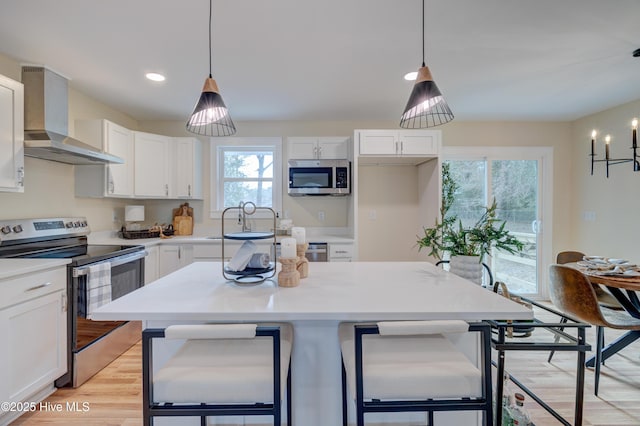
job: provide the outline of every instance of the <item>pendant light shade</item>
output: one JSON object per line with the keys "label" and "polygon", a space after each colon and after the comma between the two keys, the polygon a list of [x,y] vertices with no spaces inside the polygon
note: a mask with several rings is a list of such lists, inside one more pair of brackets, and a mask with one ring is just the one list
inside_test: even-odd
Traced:
{"label": "pendant light shade", "polygon": [[229,136],[236,133],[236,129],[221,95],[216,82],[212,77],[211,71],[212,67],[211,31],[212,17],[212,0],[210,0],[209,27],[209,75],[205,82],[201,95],[186,126],[186,130],[199,135],[210,136]]}
{"label": "pendant light shade", "polygon": [[454,116],[437,86],[434,80],[429,69],[425,64],[425,14],[424,9],[426,0],[422,0],[422,65],[419,69],[412,92],[411,93],[400,122],[400,127],[411,129],[425,128],[432,127],[447,123],[452,120]]}
{"label": "pendant light shade", "polygon": [[236,129],[214,79],[210,76],[206,80],[200,97],[186,126],[187,131],[200,135],[211,136],[229,136],[236,133]]}
{"label": "pendant light shade", "polygon": [[401,118],[400,127],[412,129],[433,127],[439,125],[444,124],[452,120],[454,116],[432,77],[429,68],[424,64],[419,68],[416,80],[403,114]]}

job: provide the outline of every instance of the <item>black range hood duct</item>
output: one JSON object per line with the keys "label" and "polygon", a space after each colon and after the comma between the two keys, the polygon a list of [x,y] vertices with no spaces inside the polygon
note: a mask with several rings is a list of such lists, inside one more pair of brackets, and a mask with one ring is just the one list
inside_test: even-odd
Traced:
{"label": "black range hood duct", "polygon": [[72,138],[68,136],[68,83],[67,79],[44,67],[32,66],[23,66],[22,71],[22,82],[24,86],[25,126],[24,155],[42,159],[77,165],[88,165],[112,163],[124,163],[123,159],[100,151],[90,145]]}

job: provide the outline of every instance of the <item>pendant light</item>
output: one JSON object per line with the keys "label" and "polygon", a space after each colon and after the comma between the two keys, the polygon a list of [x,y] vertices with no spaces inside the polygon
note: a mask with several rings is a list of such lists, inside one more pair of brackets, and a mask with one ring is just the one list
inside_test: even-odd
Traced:
{"label": "pendant light", "polygon": [[425,64],[425,0],[422,0],[422,65],[418,71],[414,86],[400,121],[400,127],[412,129],[433,127],[439,125],[444,124],[452,120],[454,116],[434,81],[429,69]]}
{"label": "pendant light", "polygon": [[216,82],[212,77],[212,50],[211,46],[212,6],[212,0],[209,0],[210,4],[209,17],[209,75],[205,82],[201,95],[186,126],[187,131],[200,135],[211,136],[229,136],[236,133],[236,129],[232,121],[227,108],[220,93]]}

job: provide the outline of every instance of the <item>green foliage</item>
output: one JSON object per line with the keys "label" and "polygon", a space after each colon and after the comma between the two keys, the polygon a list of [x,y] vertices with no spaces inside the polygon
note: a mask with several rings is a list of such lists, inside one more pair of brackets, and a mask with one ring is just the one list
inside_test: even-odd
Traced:
{"label": "green foliage", "polygon": [[429,255],[441,259],[444,252],[449,252],[451,256],[459,255],[480,256],[480,262],[485,255],[490,255],[491,249],[496,248],[513,254],[523,249],[523,244],[505,229],[506,222],[496,217],[497,204],[495,198],[490,207],[485,207],[482,215],[472,227],[464,227],[461,220],[455,215],[446,215],[453,203],[458,185],[451,176],[448,163],[444,163],[442,167],[442,202],[440,210],[441,218],[436,220],[435,225],[429,228],[423,228],[425,235],[417,240],[419,250],[426,247],[430,250]]}

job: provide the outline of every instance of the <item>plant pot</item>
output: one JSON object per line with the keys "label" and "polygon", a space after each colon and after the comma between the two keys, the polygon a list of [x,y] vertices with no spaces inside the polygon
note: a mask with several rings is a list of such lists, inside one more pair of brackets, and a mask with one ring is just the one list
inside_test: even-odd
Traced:
{"label": "plant pot", "polygon": [[479,256],[465,256],[457,255],[451,257],[449,261],[450,271],[451,272],[461,277],[469,280],[479,285],[482,285],[483,277],[483,267]]}

